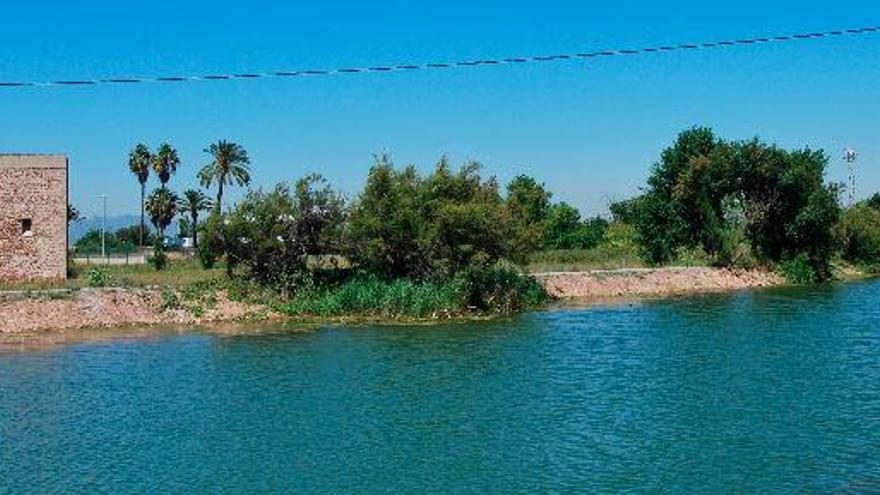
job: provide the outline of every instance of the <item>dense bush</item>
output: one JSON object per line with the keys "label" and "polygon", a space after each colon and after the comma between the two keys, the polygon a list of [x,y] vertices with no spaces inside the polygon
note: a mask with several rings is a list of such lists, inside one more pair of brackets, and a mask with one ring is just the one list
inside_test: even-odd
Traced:
{"label": "dense bush", "polygon": [[287,185],[280,185],[270,192],[253,191],[227,216],[221,229],[221,235],[227,255],[227,265],[230,271],[240,269],[243,275],[261,284],[275,288],[284,293],[290,293],[314,274],[307,267],[308,257],[335,254],[344,251],[342,244],[342,233],[344,217],[344,205],[340,196],[331,189],[324,179],[315,174],[299,180],[292,191]]}
{"label": "dense bush", "polygon": [[845,212],[839,228],[839,233],[843,256],[847,261],[859,265],[872,272],[880,272],[880,211],[866,204],[854,207]]}
{"label": "dense bush", "polygon": [[529,211],[526,207],[510,207],[501,196],[496,180],[481,178],[479,164],[469,163],[456,172],[451,171],[446,160],[442,160],[431,174],[422,178],[412,166],[399,171],[394,169],[387,157],[380,157],[367,178],[367,185],[352,207],[348,233],[349,256],[364,270],[386,278],[405,277],[419,279],[445,279],[472,265],[490,263],[504,259],[524,262],[530,252],[533,226],[518,220],[517,214]]}
{"label": "dense bush", "polygon": [[536,306],[546,301],[548,297],[542,285],[534,278],[512,263],[502,261],[492,265],[470,267],[459,275],[456,279],[464,281],[466,290],[468,306],[484,312],[505,313],[511,313]]}
{"label": "dense bush", "polygon": [[783,260],[777,265],[777,270],[789,283],[802,285],[813,283],[819,280],[818,276],[806,254],[801,253],[791,258]]}
{"label": "dense bush", "polygon": [[106,270],[99,268],[92,268],[87,273],[87,283],[89,287],[98,288],[102,288],[111,285],[112,281],[112,277]]}

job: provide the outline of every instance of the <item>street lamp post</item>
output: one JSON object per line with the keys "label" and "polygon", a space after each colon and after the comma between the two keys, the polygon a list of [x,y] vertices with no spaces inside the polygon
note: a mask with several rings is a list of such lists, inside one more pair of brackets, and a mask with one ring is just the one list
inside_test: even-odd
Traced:
{"label": "street lamp post", "polygon": [[103,201],[103,212],[101,234],[101,238],[102,258],[106,259],[106,232],[107,210],[107,195],[103,194],[99,196]]}

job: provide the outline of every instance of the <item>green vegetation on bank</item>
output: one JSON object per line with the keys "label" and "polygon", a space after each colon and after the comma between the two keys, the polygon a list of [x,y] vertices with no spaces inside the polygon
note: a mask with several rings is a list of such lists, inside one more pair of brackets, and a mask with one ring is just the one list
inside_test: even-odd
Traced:
{"label": "green vegetation on bank", "polygon": [[438,281],[417,281],[406,279],[355,278],[335,286],[301,291],[287,302],[279,305],[278,310],[288,315],[333,317],[351,315],[387,318],[443,318],[458,317],[479,312],[485,314],[507,314],[538,306],[547,300],[543,289],[536,280],[523,274],[518,268],[512,265],[499,264],[485,269],[470,270],[450,280]]}
{"label": "green vegetation on bank", "polygon": [[757,140],[733,142],[720,139],[708,128],[693,128],[682,133],[673,145],[664,151],[653,169],[644,194],[611,208],[636,227],[642,258],[653,264],[669,263],[684,251],[703,252],[713,266],[776,268],[791,281],[799,283],[824,281],[832,277],[831,262],[839,253],[845,260],[867,267],[875,266],[878,261],[876,220],[866,205],[844,211],[839,202],[840,185],[826,183],[824,178],[830,160],[824,152],[807,149],[788,151]]}
{"label": "green vegetation on bank", "polygon": [[[775,269],[797,284],[831,278],[833,259],[871,271],[880,269],[880,194],[847,210],[838,201],[840,186],[824,182],[829,157],[811,149],[788,151],[760,141],[727,142],[707,128],[694,128],[683,132],[661,156],[640,196],[610,205],[610,218],[586,217],[568,203],[553,201],[552,193],[533,177],[518,176],[503,188],[493,177],[485,178],[475,161],[454,170],[444,157],[426,175],[414,166],[396,168],[388,155],[377,155],[362,191],[349,200],[317,173],[267,190],[249,190],[244,199],[223,209],[224,187],[250,185],[250,159],[242,146],[222,140],[204,150],[212,159],[198,174],[202,187],[217,187],[214,201],[199,189],[176,194],[167,185],[182,163],[173,147],[164,143],[155,154],[142,144],[133,150],[128,164],[142,188],[146,213],[156,229],[152,267],[115,267],[85,272],[78,283],[102,286],[118,284],[174,286],[196,294],[224,289],[297,317],[435,318],[511,313],[542,304],[548,296],[529,272],[624,269],[658,266],[714,266]],[[198,240],[193,252],[199,261],[171,261],[165,252],[164,231],[179,214],[182,232]],[[110,235],[111,245],[141,243],[139,226]],[[161,184],[147,197],[144,190],[151,170]],[[94,250],[98,234],[90,233],[77,247]],[[152,240],[144,227],[144,242]]]}
{"label": "green vegetation on bank", "polygon": [[837,230],[837,238],[842,250],[842,257],[847,261],[855,265],[866,272],[876,274],[880,273],[880,195],[875,195],[874,197],[847,210],[843,215],[842,220]]}
{"label": "green vegetation on bank", "polygon": [[278,305],[281,312],[301,316],[339,316],[346,315],[424,317],[477,313],[509,313],[539,304],[547,298],[537,282],[514,263],[524,263],[541,234],[525,217],[525,210],[503,198],[494,179],[481,178],[478,164],[471,163],[454,172],[443,159],[431,174],[422,177],[413,166],[397,170],[386,156],[380,156],[371,170],[364,191],[350,204],[319,175],[304,176],[291,187],[283,184],[268,192],[252,191],[221,220],[206,221],[200,255],[207,266],[221,257],[204,246],[221,246],[229,275],[273,289],[288,302]]}

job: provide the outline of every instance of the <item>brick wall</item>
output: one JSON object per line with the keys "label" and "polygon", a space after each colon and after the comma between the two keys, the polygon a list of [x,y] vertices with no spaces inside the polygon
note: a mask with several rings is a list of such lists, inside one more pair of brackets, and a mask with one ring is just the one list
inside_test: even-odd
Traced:
{"label": "brick wall", "polygon": [[[62,280],[66,278],[67,226],[67,158],[59,155],[0,155],[0,280],[24,281],[29,280]],[[27,233],[28,221],[30,229]]]}

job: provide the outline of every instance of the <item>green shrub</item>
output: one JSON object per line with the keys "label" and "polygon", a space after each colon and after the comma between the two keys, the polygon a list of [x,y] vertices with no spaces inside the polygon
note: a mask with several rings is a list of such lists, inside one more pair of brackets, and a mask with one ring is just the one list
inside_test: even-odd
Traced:
{"label": "green shrub", "polygon": [[866,205],[850,208],[844,215],[839,230],[839,236],[843,250],[843,256],[847,261],[863,267],[868,271],[875,272],[880,268],[880,211]]}
{"label": "green shrub", "polygon": [[615,221],[609,225],[604,235],[601,246],[612,248],[629,253],[637,253],[639,248],[638,241],[638,230],[631,224]]}
{"label": "green shrub", "polygon": [[548,296],[543,287],[535,278],[523,272],[518,266],[505,261],[501,261],[493,265],[481,267],[471,267],[459,275],[459,279],[465,282],[469,308],[475,308],[483,312],[507,314],[526,309],[536,307],[547,300]]}
{"label": "green shrub", "polygon": [[165,251],[164,245],[161,241],[157,241],[154,246],[154,251],[153,255],[149,257],[148,262],[153,267],[158,271],[164,270],[168,264],[168,257]]}
{"label": "green shrub", "polygon": [[100,288],[109,286],[112,282],[112,276],[107,271],[100,268],[92,268],[87,273],[87,282],[89,287]]}
{"label": "green shrub", "polygon": [[175,291],[170,289],[166,289],[161,292],[161,311],[169,311],[176,310],[181,308],[181,303],[180,299]]}
{"label": "green shrub", "polygon": [[197,255],[202,266],[206,269],[212,269],[223,254],[222,234],[222,217],[214,211],[200,227],[200,235]]}
{"label": "green shrub", "polygon": [[803,285],[813,283],[817,280],[817,274],[809,258],[804,254],[800,254],[794,257],[786,259],[778,264],[777,270],[790,284]]}

